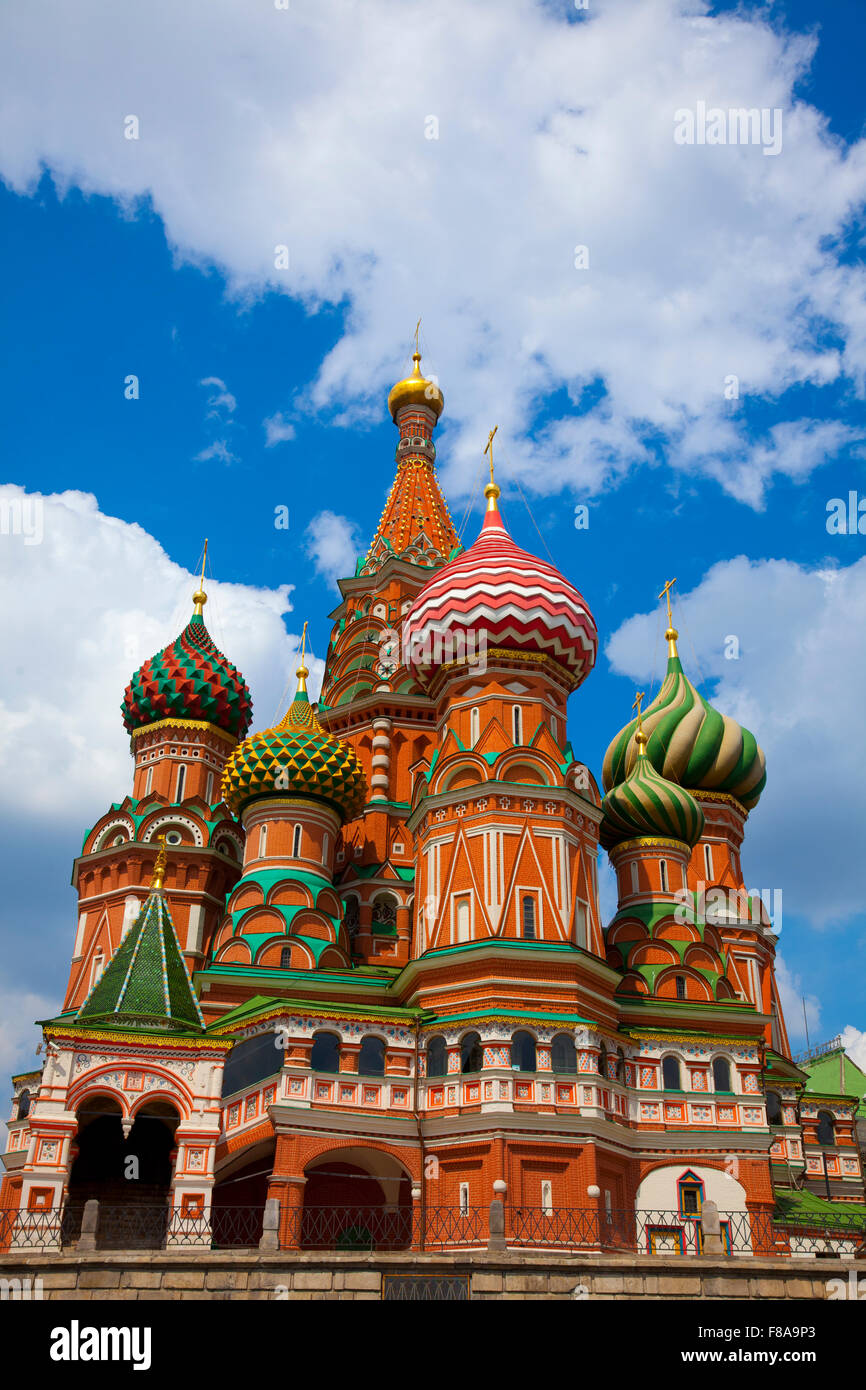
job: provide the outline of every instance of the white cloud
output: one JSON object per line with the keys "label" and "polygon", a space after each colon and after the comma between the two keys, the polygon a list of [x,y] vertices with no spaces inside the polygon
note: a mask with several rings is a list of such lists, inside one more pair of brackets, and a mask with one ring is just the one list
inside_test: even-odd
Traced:
{"label": "white cloud", "polygon": [[[748,823],[743,858],[748,886],[782,889],[784,917],[801,916],[820,927],[843,922],[862,912],[862,877],[858,857],[851,853],[852,839],[866,823],[866,784],[863,777],[863,693],[866,683],[866,558],[846,567],[809,569],[785,560],[752,561],[739,557],[714,565],[695,589],[677,601],[673,619],[680,632],[679,652],[688,675],[717,708],[739,720],[754,733],[767,755],[768,784]],[[663,618],[660,610],[628,619],[612,636],[605,649],[614,669],[639,681],[658,681],[664,660]],[[739,659],[725,659],[725,649],[735,650],[731,637],[739,644]]]}
{"label": "white cloud", "polygon": [[208,377],[201,380],[200,385],[205,386],[213,386],[218,388],[208,399],[208,404],[210,408],[209,415],[222,418],[221,411],[230,417],[237,409],[237,398],[229,391],[224,381],[217,377]]}
{"label": "white cloud", "polygon": [[775,963],[775,976],[790,1044],[794,1053],[805,1049],[808,1029],[808,1037],[813,1046],[821,1037],[821,1002],[816,996],[808,993],[799,974],[792,974],[782,956],[777,953]]}
{"label": "white cloud", "polygon": [[270,448],[280,443],[295,439],[296,430],[294,426],[280,411],[264,419],[262,423],[266,434],[266,448]]}
{"label": "white cloud", "polygon": [[349,518],[324,510],[313,517],[306,530],[306,553],[313,559],[316,571],[325,577],[334,585],[339,578],[354,574],[357,557],[361,544],[355,524]]}
{"label": "white cloud", "polygon": [[227,465],[238,460],[232,452],[226,440],[217,440],[202,449],[195,457],[195,461],[208,461],[216,459]]}
{"label": "white cloud", "polygon": [[[453,496],[474,476],[494,401],[509,468],[543,491],[570,483],[583,493],[603,486],[660,448],[673,468],[708,476],[748,504],[760,507],[767,482],[778,473],[802,477],[848,439],[847,431],[802,420],[782,399],[791,385],[866,380],[864,268],[838,259],[866,190],[866,141],[846,148],[816,110],[797,98],[817,40],[775,33],[756,10],[711,15],[704,0],[597,0],[586,14],[528,0],[456,0],[395,8],[392,0],[251,7],[242,0],[191,0],[170,14],[157,5],[141,9],[131,47],[125,10],[95,0],[47,1],[6,15],[13,30],[0,50],[3,105],[15,113],[0,137],[0,172],[18,191],[31,190],[45,166],[61,184],[112,195],[129,215],[146,198],[161,216],[178,259],[221,268],[241,296],[283,290],[313,312],[326,304],[347,306],[345,334],[321,364],[307,403],[336,410],[339,423],[378,411],[418,312],[445,390],[452,436],[446,485]],[[675,110],[708,105],[782,108],[784,149],[773,159],[754,146],[680,146],[673,139]],[[548,430],[544,470],[522,438],[540,402],[564,385],[576,403],[587,388],[600,388],[600,401],[577,420],[568,410]],[[752,448],[741,422],[746,413],[723,397],[728,377],[738,376],[740,395],[780,399],[778,430]],[[124,116],[137,115],[140,139],[124,139]],[[575,269],[576,246],[589,248],[589,269]],[[277,269],[277,246],[289,247],[289,269]]]}
{"label": "white cloud", "polygon": [[[31,992],[23,991],[5,976],[0,978],[0,1076],[4,1084],[4,1101],[11,1092],[8,1082],[8,1077],[30,1070],[37,1070],[41,1061],[35,1056],[35,1050],[42,1040],[41,1032],[34,1020],[53,1017],[58,1011],[61,1001]],[[8,1112],[5,1103],[0,1118],[4,1126]]]}
{"label": "white cloud", "polygon": [[[0,817],[23,821],[72,821],[76,836],[132,787],[132,766],[119,706],[133,670],[179,634],[190,616],[198,577],[176,564],[142,527],[102,514],[93,495],[72,491],[41,498],[41,544],[27,544],[25,534],[0,534],[0,590],[17,596],[0,611],[0,649],[3,653],[3,683],[0,692]],[[299,639],[286,631],[281,616],[291,610],[291,584],[271,589],[208,580],[205,619],[214,642],[242,672],[252,692],[256,729],[272,723],[293,682]],[[0,505],[25,498],[23,488],[0,486]],[[323,663],[313,663],[311,689],[317,690]],[[29,494],[31,509],[39,495]]]}
{"label": "white cloud", "polygon": [[862,1070],[866,1071],[866,1030],[861,1030],[852,1025],[847,1025],[842,1031],[841,1038],[844,1049],[853,1062]]}

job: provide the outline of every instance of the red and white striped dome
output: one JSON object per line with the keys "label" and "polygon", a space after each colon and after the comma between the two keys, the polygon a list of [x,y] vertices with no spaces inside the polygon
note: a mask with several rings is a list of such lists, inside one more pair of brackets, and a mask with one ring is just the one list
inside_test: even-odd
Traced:
{"label": "red and white striped dome", "polygon": [[408,662],[423,675],[452,661],[480,656],[480,646],[544,654],[566,671],[574,688],[581,684],[594,665],[598,642],[596,624],[583,597],[554,566],[515,546],[494,503],[487,512],[478,540],[466,551],[440,569],[419,592],[403,623],[403,644]]}

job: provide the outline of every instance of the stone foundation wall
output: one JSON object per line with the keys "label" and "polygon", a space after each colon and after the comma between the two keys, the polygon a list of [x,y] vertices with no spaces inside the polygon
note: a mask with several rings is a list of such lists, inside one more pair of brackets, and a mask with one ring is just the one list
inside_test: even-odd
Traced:
{"label": "stone foundation wall", "polygon": [[849,1268],[864,1269],[848,1260],[803,1260],[723,1257],[507,1255],[305,1254],[242,1252],[102,1252],[94,1254],[30,1254],[25,1257],[0,1256],[0,1281],[20,1280],[32,1296],[55,1300],[241,1300],[382,1299],[384,1276],[460,1276],[468,1279],[471,1299],[571,1300],[575,1298],[725,1300],[773,1299],[825,1300],[828,1280],[848,1277]]}

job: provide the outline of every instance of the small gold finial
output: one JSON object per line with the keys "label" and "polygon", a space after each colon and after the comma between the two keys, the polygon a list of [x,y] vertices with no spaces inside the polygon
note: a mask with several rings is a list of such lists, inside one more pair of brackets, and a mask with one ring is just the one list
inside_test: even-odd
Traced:
{"label": "small gold finial", "polygon": [[305,663],[305,648],[308,623],[306,620],[303,625],[302,636],[302,642],[301,663],[296,672],[298,679],[298,691],[306,693],[306,679],[309,674],[309,671]]}
{"label": "small gold finial", "polygon": [[485,488],[484,494],[487,499],[487,511],[498,511],[496,503],[502,492],[495,482],[494,475],[493,450],[493,439],[498,430],[498,424],[489,433],[488,440],[483,453],[489,455],[490,481]]}
{"label": "small gold finial", "polygon": [[634,736],[638,749],[639,754],[644,752],[648,741],[643,729],[642,719],[641,702],[645,696],[645,692],[639,690],[631,707],[637,711],[637,721],[638,727]]}
{"label": "small gold finial", "polygon": [[420,355],[419,336],[421,321],[421,317],[419,317],[414,334],[415,344],[415,351],[420,361]]}
{"label": "small gold finial", "polygon": [[678,658],[676,642],[679,634],[673,625],[670,595],[670,590],[677,581],[676,578],[667,581],[658,597],[666,599],[668,626],[665,636],[668,643],[668,657]]}
{"label": "small gold finial", "polygon": [[166,835],[159,835],[156,839],[160,846],[154,868],[150,888],[150,893],[162,893],[166,868]]}
{"label": "small gold finial", "polygon": [[205,539],[200,582],[199,589],[193,594],[193,600],[195,605],[194,612],[194,616],[203,616],[203,607],[207,600],[207,596],[203,588],[208,541]]}

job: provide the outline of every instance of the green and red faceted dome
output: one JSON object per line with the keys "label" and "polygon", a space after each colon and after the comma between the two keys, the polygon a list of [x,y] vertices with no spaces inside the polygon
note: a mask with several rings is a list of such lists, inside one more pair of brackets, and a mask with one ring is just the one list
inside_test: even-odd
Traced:
{"label": "green and red faceted dome", "polygon": [[165,720],[185,720],[209,723],[240,740],[245,737],[252,719],[252,700],[243,676],[214,644],[204,624],[201,608],[207,597],[200,591],[194,595],[195,609],[190,621],[177,639],[143,664],[134,674],[126,690],[121,708],[125,727],[131,735],[143,727]]}
{"label": "green and red faceted dome", "polygon": [[404,620],[403,641],[413,668],[423,676],[451,660],[447,651],[467,649],[483,633],[489,649],[541,654],[557,665],[567,679],[572,690],[577,688],[591,671],[596,658],[598,639],[595,621],[585,600],[554,566],[517,547],[506,529],[496,503],[500,490],[492,481],[485,490],[489,505],[479,537],[471,547],[437,571],[419,592]]}

